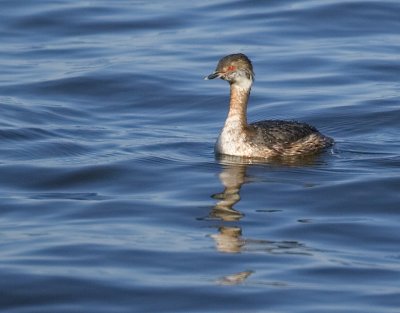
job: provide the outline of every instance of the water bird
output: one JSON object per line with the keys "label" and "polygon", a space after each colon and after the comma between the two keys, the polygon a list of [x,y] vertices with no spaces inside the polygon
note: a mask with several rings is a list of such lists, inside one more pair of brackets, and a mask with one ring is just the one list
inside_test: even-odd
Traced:
{"label": "water bird", "polygon": [[322,134],[314,127],[309,124],[295,121],[275,120],[266,120],[248,124],[247,121],[247,107],[251,89],[254,79],[254,73],[252,63],[246,55],[241,53],[227,55],[220,59],[215,71],[204,78],[208,80],[220,78],[230,83],[230,102],[228,115],[215,145],[215,152],[218,154],[242,157],[258,158],[291,157],[314,154],[320,152],[334,143],[333,139]]}

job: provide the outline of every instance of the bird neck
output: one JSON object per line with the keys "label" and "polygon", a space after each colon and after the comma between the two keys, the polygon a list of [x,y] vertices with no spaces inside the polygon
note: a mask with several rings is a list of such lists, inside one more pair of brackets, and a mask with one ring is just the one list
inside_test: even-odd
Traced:
{"label": "bird neck", "polygon": [[230,85],[230,104],[228,116],[225,124],[233,124],[237,127],[246,128],[247,126],[247,106],[251,88],[251,86],[243,86],[243,84],[238,84],[234,83]]}

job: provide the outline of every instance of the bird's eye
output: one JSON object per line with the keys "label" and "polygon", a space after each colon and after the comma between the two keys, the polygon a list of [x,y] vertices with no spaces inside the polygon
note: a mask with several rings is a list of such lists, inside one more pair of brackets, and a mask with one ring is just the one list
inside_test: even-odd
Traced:
{"label": "bird's eye", "polygon": [[234,66],[229,66],[227,69],[227,71],[233,71],[237,68]]}

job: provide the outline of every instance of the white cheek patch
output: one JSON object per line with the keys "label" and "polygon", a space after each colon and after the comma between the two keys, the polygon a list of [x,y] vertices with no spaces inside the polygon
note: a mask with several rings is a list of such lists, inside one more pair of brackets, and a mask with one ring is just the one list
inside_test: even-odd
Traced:
{"label": "white cheek patch", "polygon": [[234,85],[240,88],[240,89],[244,89],[249,90],[251,87],[253,82],[252,78],[247,75],[249,74],[244,71],[237,71],[234,76]]}
{"label": "white cheek patch", "polygon": [[235,85],[241,89],[245,90],[249,90],[251,88],[252,84],[252,80],[245,78],[241,76],[236,80]]}

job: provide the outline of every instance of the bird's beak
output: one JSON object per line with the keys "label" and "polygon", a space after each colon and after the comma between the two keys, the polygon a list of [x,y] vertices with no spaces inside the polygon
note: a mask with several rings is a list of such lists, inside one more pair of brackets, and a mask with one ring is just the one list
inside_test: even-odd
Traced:
{"label": "bird's beak", "polygon": [[209,80],[214,79],[221,76],[221,73],[216,71],[216,72],[213,73],[209,75],[204,78],[205,80]]}

